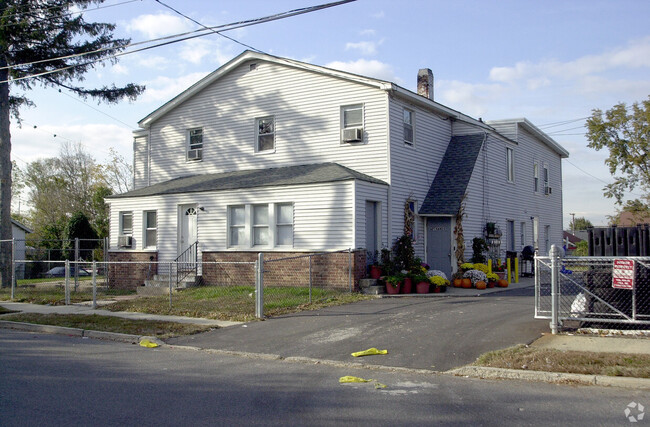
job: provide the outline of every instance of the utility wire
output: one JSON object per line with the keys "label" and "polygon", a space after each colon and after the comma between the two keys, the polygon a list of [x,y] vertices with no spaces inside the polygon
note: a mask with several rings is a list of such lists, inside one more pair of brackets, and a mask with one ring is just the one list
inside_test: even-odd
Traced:
{"label": "utility wire", "polygon": [[154,0],[158,3],[167,8],[171,10],[177,14],[193,22],[207,30],[211,31],[213,33],[221,36],[230,40],[247,48],[255,51],[261,53],[265,53],[260,50],[253,47],[237,40],[233,38],[223,34],[208,27],[194,19],[188,16],[168,5],[159,0]]}
{"label": "utility wire", "polygon": [[[172,44],[191,39],[208,35],[205,29],[193,31],[155,39],[125,45],[120,47],[125,48],[161,40],[169,40],[161,43],[129,51],[119,52],[101,59],[93,60],[82,63],[30,75],[23,76],[0,82],[3,83],[39,77],[77,67],[91,64],[122,56]],[[273,21],[308,13],[343,4],[352,2],[357,0],[343,0],[335,2],[293,10],[263,17],[240,22],[210,27],[207,27],[209,31],[219,33],[245,27]],[[112,46],[89,52],[37,61],[26,63],[11,65],[4,68],[17,68],[23,66],[83,56],[108,50],[113,50],[121,46]],[[220,28],[220,31],[212,31]]]}
{"label": "utility wire", "polygon": [[111,115],[89,104],[84,101],[65,92],[60,89],[59,88],[59,93],[60,93],[76,101],[81,103],[94,110],[120,123],[126,126],[131,130],[135,129],[134,127]]}

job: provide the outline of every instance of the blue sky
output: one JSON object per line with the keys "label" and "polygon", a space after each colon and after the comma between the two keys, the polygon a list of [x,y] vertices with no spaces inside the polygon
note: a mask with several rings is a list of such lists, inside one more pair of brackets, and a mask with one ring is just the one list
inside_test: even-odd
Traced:
{"label": "blue sky", "polygon": [[[514,1],[361,0],[341,6],[229,32],[229,36],[262,51],[392,81],[414,91],[418,68],[432,68],[435,78],[435,99],[444,105],[485,120],[525,117],[547,132],[570,152],[570,158],[563,162],[564,222],[567,228],[571,213],[584,216],[599,226],[615,211],[615,204],[602,196],[602,187],[613,180],[603,162],[607,153],[589,150],[582,126],[593,108],[607,109],[619,102],[641,101],[650,95],[650,2],[640,0],[592,1]],[[20,167],[38,158],[56,156],[62,141],[80,142],[101,162],[111,146],[130,159],[132,144],[131,132],[139,120],[202,77],[245,50],[243,46],[214,34],[208,36],[122,57],[118,65],[101,67],[87,75],[86,85],[134,82],[146,85],[148,90],[136,101],[110,105],[80,102],[75,96],[49,89],[37,89],[28,94],[38,107],[22,110],[23,127],[12,126],[13,157]],[[107,0],[102,9],[85,11],[86,20],[117,23],[116,35],[136,42],[200,28],[154,0],[142,0],[121,4],[125,0]],[[165,3],[207,26],[230,23],[322,3],[326,0],[218,1],[163,0]],[[575,120],[559,127],[551,124]]]}

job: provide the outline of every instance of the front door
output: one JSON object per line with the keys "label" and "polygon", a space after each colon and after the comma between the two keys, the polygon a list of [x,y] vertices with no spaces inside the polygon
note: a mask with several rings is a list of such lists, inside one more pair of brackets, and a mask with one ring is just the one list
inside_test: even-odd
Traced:
{"label": "front door", "polygon": [[178,251],[178,255],[181,254],[197,241],[197,205],[193,204],[191,205],[181,205],[179,211],[179,228]]}
{"label": "front door", "polygon": [[427,219],[427,262],[432,269],[440,270],[446,274],[450,280],[452,271],[451,261],[452,257],[451,248],[452,233],[451,228],[451,217],[431,217]]}
{"label": "front door", "polygon": [[[377,252],[378,250],[377,226],[378,222],[378,202],[366,201],[366,212],[365,210],[366,218],[366,249],[369,253],[367,260],[368,264],[373,261],[373,257],[378,256]],[[378,261],[378,259],[374,259],[374,261]]]}

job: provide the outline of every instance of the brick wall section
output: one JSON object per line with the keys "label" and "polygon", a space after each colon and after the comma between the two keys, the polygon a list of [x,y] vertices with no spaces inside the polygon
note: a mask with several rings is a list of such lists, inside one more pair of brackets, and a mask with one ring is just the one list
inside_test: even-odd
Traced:
{"label": "brick wall section", "polygon": [[[122,252],[109,252],[109,262],[108,277],[109,287],[123,289],[134,289],[139,286],[143,285],[149,274],[153,275],[157,273],[157,264],[150,263],[152,256],[154,262],[158,260],[158,254],[154,252],[120,251]],[[138,262],[142,264],[118,264],[121,262]]]}
{"label": "brick wall section", "polygon": [[[332,287],[348,289],[349,285],[348,271],[349,265],[349,256],[347,252],[314,255],[307,253],[283,252],[269,252],[264,254],[265,266],[264,280],[265,286],[309,286],[309,254],[311,258],[312,285],[316,287]],[[254,263],[257,259],[257,253],[251,252],[203,252],[203,280],[208,285],[235,286],[253,286],[255,282],[255,275],[254,264],[225,264],[231,262],[250,262]],[[351,260],[353,289],[358,289],[359,279],[365,277],[366,267],[366,252],[362,250],[352,251]],[[224,264],[208,264],[210,262],[220,262]]]}

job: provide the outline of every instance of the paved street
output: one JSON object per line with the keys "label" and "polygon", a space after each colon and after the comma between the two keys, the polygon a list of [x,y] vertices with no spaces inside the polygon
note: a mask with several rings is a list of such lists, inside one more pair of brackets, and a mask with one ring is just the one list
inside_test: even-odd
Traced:
{"label": "paved street", "polygon": [[[365,425],[558,425],[629,425],[622,411],[633,400],[650,407],[647,392],[611,388],[564,386],[541,383],[479,380],[441,375],[420,375],[252,359],[170,348],[148,349],[134,345],[55,335],[33,334],[0,329],[0,408],[3,426],[52,425],[330,425],[338,424]],[[339,384],[338,379],[345,374],[375,380],[387,385],[386,389],[375,389],[375,383],[355,384]]]}
{"label": "paved street", "polygon": [[530,287],[477,297],[449,298],[407,298],[374,300],[348,305],[274,318],[261,322],[256,322],[168,340],[172,344],[275,354],[283,356],[300,356],[351,362],[350,353],[372,347],[387,349],[388,355],[362,359],[365,363],[443,371],[471,363],[482,353],[522,343],[528,343],[540,337],[542,332],[549,332],[548,321],[534,319],[533,302],[534,288]]}

